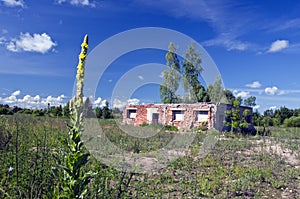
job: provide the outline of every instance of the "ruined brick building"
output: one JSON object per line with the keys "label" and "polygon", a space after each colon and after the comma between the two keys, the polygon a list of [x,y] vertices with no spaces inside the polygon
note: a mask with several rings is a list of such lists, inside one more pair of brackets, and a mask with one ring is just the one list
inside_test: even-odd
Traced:
{"label": "ruined brick building", "polygon": [[[193,104],[155,104],[133,105],[128,105],[124,107],[123,114],[123,123],[128,124],[139,125],[145,123],[149,124],[153,123],[157,123],[165,125],[169,125],[178,127],[180,129],[189,129],[194,127],[205,126],[209,129],[216,129],[220,131],[224,130],[225,111],[230,110],[234,107],[230,104],[214,103],[195,103]],[[241,106],[240,109],[241,115],[246,108],[250,111],[250,115],[248,119],[251,124],[252,118],[252,108],[250,107]]]}

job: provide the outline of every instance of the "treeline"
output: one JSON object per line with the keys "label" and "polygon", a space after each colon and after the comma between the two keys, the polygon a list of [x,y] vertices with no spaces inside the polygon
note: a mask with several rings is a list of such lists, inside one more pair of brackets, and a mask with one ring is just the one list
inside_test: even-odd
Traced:
{"label": "treeline", "polygon": [[267,126],[265,127],[271,126],[275,126],[294,127],[300,127],[300,108],[298,109],[290,109],[286,107],[279,107],[281,108],[275,110],[271,109],[269,109],[265,111],[261,114],[257,111],[253,113],[252,120],[253,124],[256,126]]}
{"label": "treeline", "polygon": [[[49,103],[47,108],[39,109],[34,109],[22,108],[17,106],[13,106],[11,107],[7,104],[0,104],[0,115],[12,115],[17,113],[20,114],[25,114],[37,116],[41,116],[60,117],[64,117],[68,118],[70,116],[69,101],[65,106],[59,105],[61,106],[51,106]],[[111,109],[108,102],[106,102],[106,106],[102,107],[97,107],[93,108],[91,103],[89,99],[87,99],[84,104],[84,109],[85,117],[91,117],[89,118],[95,117],[103,119],[109,119],[119,114],[120,116],[121,112],[118,108]]]}

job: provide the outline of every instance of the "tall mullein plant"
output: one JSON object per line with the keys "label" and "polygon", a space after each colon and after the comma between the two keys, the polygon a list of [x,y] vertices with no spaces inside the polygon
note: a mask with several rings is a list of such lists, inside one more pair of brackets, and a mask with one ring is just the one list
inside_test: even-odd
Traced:
{"label": "tall mullein plant", "polygon": [[65,144],[68,151],[64,155],[65,159],[59,167],[64,171],[60,175],[58,174],[60,180],[58,190],[56,188],[56,194],[57,198],[85,198],[88,191],[88,184],[92,177],[92,172],[87,172],[83,171],[83,167],[88,163],[88,159],[90,155],[83,147],[83,143],[80,137],[83,130],[83,96],[84,74],[85,70],[84,68],[87,54],[88,46],[88,36],[86,35],[83,42],[81,46],[82,47],[81,52],[79,56],[79,63],[77,67],[77,73],[76,78],[77,82],[76,87],[76,94],[70,102],[70,107],[71,115],[70,119],[71,124],[68,125],[69,131],[69,138],[65,140]]}

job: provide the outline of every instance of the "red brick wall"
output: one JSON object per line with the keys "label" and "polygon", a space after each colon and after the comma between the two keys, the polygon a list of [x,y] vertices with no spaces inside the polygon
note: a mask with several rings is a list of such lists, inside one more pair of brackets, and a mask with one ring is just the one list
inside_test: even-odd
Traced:
{"label": "red brick wall", "polygon": [[[158,122],[164,125],[173,125],[181,129],[185,129],[193,127],[201,126],[203,123],[196,121],[196,114],[195,109],[199,110],[203,109],[208,110],[208,125],[207,123],[208,128],[212,128],[214,125],[214,121],[215,113],[209,110],[216,105],[203,103],[203,104],[200,103],[196,104],[158,104],[136,105],[128,105],[124,108],[123,115],[123,123],[139,125],[145,122],[150,123],[147,119],[147,108],[158,108],[159,118]],[[184,121],[173,121],[173,113],[172,109],[180,109],[185,110],[184,115]],[[131,119],[127,118],[127,109],[131,108],[136,108],[136,119]],[[164,120],[165,117],[165,122]]]}

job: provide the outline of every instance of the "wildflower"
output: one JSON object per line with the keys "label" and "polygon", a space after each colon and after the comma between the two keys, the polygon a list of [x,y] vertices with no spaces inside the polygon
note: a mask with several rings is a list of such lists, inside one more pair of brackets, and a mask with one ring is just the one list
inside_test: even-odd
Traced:
{"label": "wildflower", "polygon": [[84,40],[81,46],[82,47],[81,52],[79,56],[79,62],[77,68],[77,76],[76,74],[77,82],[77,86],[76,99],[77,101],[76,108],[78,108],[82,107],[83,90],[84,72],[85,72],[84,69],[85,62],[88,48],[88,37],[87,34],[84,38]]}
{"label": "wildflower", "polygon": [[12,173],[14,170],[14,168],[13,167],[9,167],[8,172],[8,173]]}

